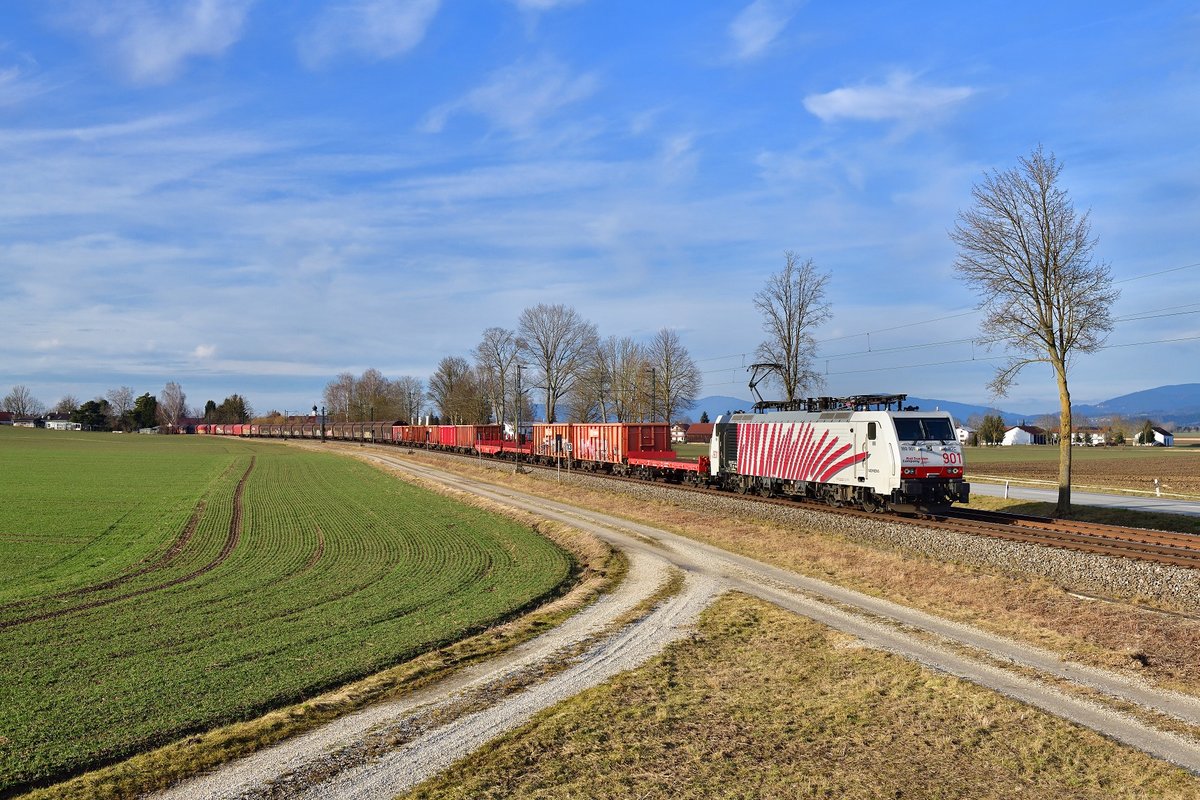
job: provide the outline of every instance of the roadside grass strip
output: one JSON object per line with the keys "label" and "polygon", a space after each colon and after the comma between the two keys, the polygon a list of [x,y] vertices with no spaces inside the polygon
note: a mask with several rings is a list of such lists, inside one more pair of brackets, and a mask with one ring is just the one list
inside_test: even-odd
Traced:
{"label": "roadside grass strip", "polygon": [[993,692],[862,645],[859,640],[740,594],[729,594],[704,613],[696,633],[647,664],[544,711],[527,724],[481,749],[402,797],[423,800],[458,798],[628,798],[839,797],[1105,798],[1196,797],[1200,781],[1187,772]]}
{"label": "roadside grass strip", "polygon": [[[155,494],[160,485],[147,478],[139,496],[150,506],[171,507],[170,525],[156,525],[152,534],[131,530],[124,538],[136,557],[102,541],[90,553],[107,555],[108,572],[95,566],[72,573],[82,562],[77,548],[13,577],[24,584],[7,590],[14,602],[0,619],[29,615],[29,609],[79,605],[80,597],[52,596],[132,572],[170,550],[203,496],[203,514],[185,547],[163,567],[93,593],[109,603],[0,629],[0,792],[56,781],[219,726],[246,720],[412,659],[510,616],[559,591],[575,567],[572,556],[528,527],[398,482],[353,460],[276,445],[233,442],[216,452],[195,439],[179,437],[149,450],[130,437],[102,448],[118,450],[127,440],[149,461],[159,454],[177,473],[192,468],[195,486],[184,494],[182,479],[172,484],[169,501]],[[38,536],[57,533],[58,515],[49,523],[33,516],[22,524]],[[94,522],[122,516],[115,501]],[[87,475],[90,462],[80,456],[75,475]],[[70,486],[71,473],[58,473],[57,480]],[[241,526],[233,524],[240,505]]]}

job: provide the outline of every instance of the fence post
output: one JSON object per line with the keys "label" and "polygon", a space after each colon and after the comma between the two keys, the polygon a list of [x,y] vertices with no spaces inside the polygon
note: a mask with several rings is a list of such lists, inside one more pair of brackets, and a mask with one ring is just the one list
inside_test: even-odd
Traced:
{"label": "fence post", "polygon": [[1005,480],[1004,500],[1009,498],[1009,481]]}

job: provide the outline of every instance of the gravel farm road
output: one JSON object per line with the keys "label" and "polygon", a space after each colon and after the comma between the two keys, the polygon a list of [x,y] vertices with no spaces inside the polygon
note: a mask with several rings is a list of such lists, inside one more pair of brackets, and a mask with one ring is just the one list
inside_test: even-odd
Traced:
{"label": "gravel farm road", "polygon": [[[392,454],[369,457],[412,475],[586,530],[628,554],[631,570],[618,588],[556,629],[487,664],[478,665],[405,699],[374,706],[165,791],[158,798],[390,798],[440,771],[491,739],[522,724],[538,711],[650,659],[670,643],[686,635],[702,610],[725,590],[738,590],[855,636],[865,644],[985,686],[1200,774],[1200,740],[1155,727],[1155,714],[1179,720],[1200,736],[1200,699],[1155,688],[1117,674],[1065,661],[1058,655],[873,597],[768,565],[655,528],[464,478]],[[614,630],[613,621],[655,593],[676,569],[684,572],[682,588],[640,621]],[[1136,718],[1107,705],[1107,698],[1157,712]],[[525,688],[515,693],[498,689],[521,677]],[[567,667],[543,678],[544,665],[565,663]]]}

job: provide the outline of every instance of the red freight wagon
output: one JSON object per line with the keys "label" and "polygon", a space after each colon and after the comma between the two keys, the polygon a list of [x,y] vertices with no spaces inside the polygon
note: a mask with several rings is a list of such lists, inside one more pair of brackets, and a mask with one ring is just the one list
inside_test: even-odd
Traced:
{"label": "red freight wagon", "polygon": [[675,456],[669,445],[670,433],[667,423],[580,423],[572,426],[571,439],[573,455],[576,459],[606,463],[621,463],[634,454],[673,460]]}
{"label": "red freight wagon", "polygon": [[456,428],[459,426],[451,425],[441,425],[435,427],[436,433],[436,443],[443,448],[454,448],[457,444],[457,435]]}
{"label": "red freight wagon", "polygon": [[480,441],[491,441],[500,439],[502,435],[502,426],[487,423],[486,425],[464,425],[456,426],[456,446],[461,449],[474,451]]}
{"label": "red freight wagon", "polygon": [[537,455],[556,459],[568,457],[570,449],[572,423],[533,423],[532,428],[532,443],[534,451]]}

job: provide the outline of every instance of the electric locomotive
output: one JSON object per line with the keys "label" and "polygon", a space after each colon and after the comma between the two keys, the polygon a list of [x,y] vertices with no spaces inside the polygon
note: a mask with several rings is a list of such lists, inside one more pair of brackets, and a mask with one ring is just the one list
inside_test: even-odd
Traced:
{"label": "electric locomotive", "polygon": [[934,510],[969,501],[969,484],[963,480],[963,454],[950,413],[942,411],[929,412],[902,408],[907,395],[867,395],[841,398],[811,398],[799,403],[803,409],[768,413],[738,413],[717,418],[710,443],[710,481],[736,492],[800,497],[821,500],[835,506],[856,505],[871,511],[913,512]]}

